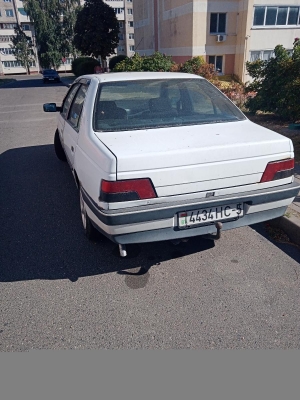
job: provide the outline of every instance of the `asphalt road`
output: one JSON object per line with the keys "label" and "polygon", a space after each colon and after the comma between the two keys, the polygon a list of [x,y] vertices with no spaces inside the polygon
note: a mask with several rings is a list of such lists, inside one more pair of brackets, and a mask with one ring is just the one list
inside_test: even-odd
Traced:
{"label": "asphalt road", "polygon": [[265,234],[263,224],[224,232],[220,241],[214,242],[197,238],[177,246],[164,242],[128,246],[129,257],[123,259],[119,258],[117,246],[100,235],[96,244],[85,239],[81,225],[78,194],[68,165],[56,159],[52,145],[56,119],[55,115],[42,113],[43,102],[61,102],[67,88],[59,84],[42,85],[40,77],[23,77],[11,85],[0,88],[0,210],[1,216],[0,301],[0,351],[24,351],[32,349],[167,348],[300,348],[300,312],[299,269],[300,253],[297,247],[272,242]]}

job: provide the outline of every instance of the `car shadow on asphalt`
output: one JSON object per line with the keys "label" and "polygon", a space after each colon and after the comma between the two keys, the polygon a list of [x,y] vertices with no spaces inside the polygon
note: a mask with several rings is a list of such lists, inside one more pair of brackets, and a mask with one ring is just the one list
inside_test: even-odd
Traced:
{"label": "car shadow on asphalt", "polygon": [[23,88],[45,87],[52,86],[65,86],[67,85],[62,82],[52,83],[44,83],[43,81],[42,74],[41,76],[37,78],[33,78],[16,80],[13,82],[0,86],[0,90],[8,89],[12,89],[12,88],[16,89]]}
{"label": "car shadow on asphalt", "polygon": [[275,240],[271,237],[270,232],[270,228],[268,228],[268,222],[262,222],[264,223],[254,224],[256,225],[251,225],[252,230],[253,229],[262,236],[277,247],[282,251],[299,263],[300,263],[300,251],[299,246],[296,245],[291,242],[287,242],[278,238],[278,240]]}
{"label": "car shadow on asphalt", "polygon": [[133,288],[146,286],[150,268],[167,260],[179,258],[187,255],[206,251],[214,247],[214,241],[197,238],[192,238],[188,242],[175,246],[169,242],[161,242],[127,245],[128,255],[125,259],[119,256],[118,246],[99,233],[97,242],[91,242],[84,236],[79,209],[79,195],[69,167],[66,163],[60,161],[56,158],[52,144],[7,150],[0,157],[1,216],[2,228],[0,233],[2,246],[1,255],[0,282],[24,281],[38,279],[67,279],[74,281],[81,277],[117,272],[124,275],[126,284]]}

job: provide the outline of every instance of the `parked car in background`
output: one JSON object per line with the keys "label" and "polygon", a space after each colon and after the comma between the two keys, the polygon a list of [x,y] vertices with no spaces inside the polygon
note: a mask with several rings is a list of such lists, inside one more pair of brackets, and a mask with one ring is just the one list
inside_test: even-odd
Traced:
{"label": "parked car in background", "polygon": [[126,244],[165,240],[185,240],[190,237],[205,235],[211,238],[219,238],[221,229],[226,230],[256,223],[281,216],[299,191],[299,185],[294,182],[294,154],[291,140],[267,129],[250,122],[236,106],[214,86],[199,76],[180,73],[161,73],[137,72],[88,75],[77,78],[73,83],[60,106],[53,103],[44,104],[44,112],[59,112],[54,141],[55,152],[58,158],[69,163],[79,190],[80,204],[83,227],[88,238],[92,239],[97,229],[119,245],[121,257],[126,255]]}
{"label": "parked car in background", "polygon": [[61,82],[60,77],[57,71],[53,69],[46,69],[42,71],[43,77],[43,81],[44,83],[51,82]]}

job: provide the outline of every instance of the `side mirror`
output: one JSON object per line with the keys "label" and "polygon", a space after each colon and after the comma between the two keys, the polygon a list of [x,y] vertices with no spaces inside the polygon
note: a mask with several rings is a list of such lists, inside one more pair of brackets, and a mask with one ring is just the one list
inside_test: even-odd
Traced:
{"label": "side mirror", "polygon": [[43,103],[43,108],[44,112],[54,112],[61,111],[61,107],[57,107],[56,104],[56,103],[45,103],[44,105]]}

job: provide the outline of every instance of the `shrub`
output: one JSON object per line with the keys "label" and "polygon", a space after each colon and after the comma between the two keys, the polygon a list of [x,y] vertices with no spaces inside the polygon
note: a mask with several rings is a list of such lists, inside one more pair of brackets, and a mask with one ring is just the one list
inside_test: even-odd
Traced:
{"label": "shrub", "polygon": [[112,70],[113,70],[116,65],[117,64],[122,61],[126,59],[127,57],[124,55],[119,55],[112,57],[109,62],[109,69]]}
{"label": "shrub", "polygon": [[81,63],[87,60],[91,59],[91,57],[79,57],[75,59],[72,62],[72,69],[73,73],[77,76],[79,76],[78,72],[78,68]]}
{"label": "shrub", "polygon": [[202,56],[197,56],[188,60],[180,66],[180,72],[195,74],[199,75],[199,71],[202,66],[207,63],[206,62]]}
{"label": "shrub", "polygon": [[77,69],[78,75],[75,76],[78,76],[88,74],[92,74],[94,73],[94,69],[95,67],[100,65],[99,61],[95,59],[91,58],[87,60],[86,60],[79,64]]}
{"label": "shrub", "polygon": [[133,57],[129,58],[127,57],[116,65],[113,70],[114,72],[129,71],[170,71],[174,64],[170,57],[158,52],[157,52],[150,56],[140,56],[137,52]]}
{"label": "shrub", "polygon": [[257,61],[246,64],[247,70],[253,81],[248,86],[247,90],[257,92],[256,96],[247,100],[247,106],[250,112],[254,113],[258,111],[273,112],[281,117],[295,122],[300,119],[299,91],[300,85],[299,70],[300,72],[300,41],[297,37],[294,42],[292,57],[283,46],[279,45],[274,49],[275,56],[267,61]]}
{"label": "shrub", "polygon": [[143,57],[142,67],[143,71],[152,71],[169,72],[174,64],[175,64],[171,59],[171,57],[161,53],[157,52],[156,52],[152,55]]}
{"label": "shrub", "polygon": [[74,74],[74,75],[79,76],[81,75],[94,73],[94,67],[101,64],[99,64],[98,60],[97,60],[91,57],[79,57],[75,59],[74,59],[72,63],[72,70]]}
{"label": "shrub", "polygon": [[127,57],[122,61],[116,64],[116,65],[113,70],[114,72],[133,71],[143,71],[142,66],[142,57],[137,53],[135,53],[133,57],[129,58],[130,57]]}

